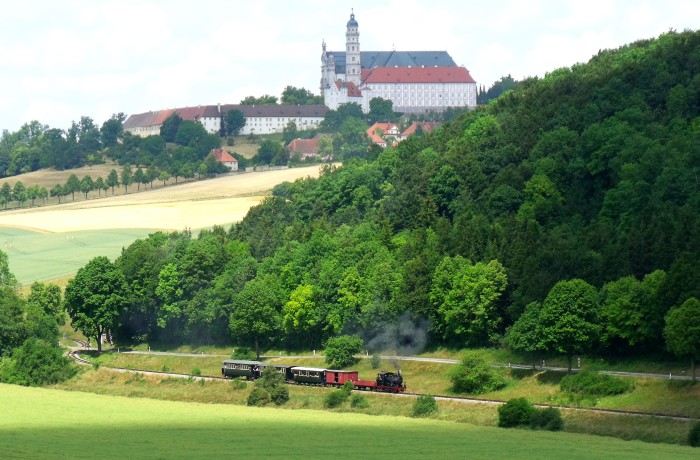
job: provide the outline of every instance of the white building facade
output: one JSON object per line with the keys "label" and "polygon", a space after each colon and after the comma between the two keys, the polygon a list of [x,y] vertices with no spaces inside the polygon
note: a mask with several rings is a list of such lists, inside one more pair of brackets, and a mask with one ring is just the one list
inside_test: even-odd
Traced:
{"label": "white building facade", "polygon": [[317,129],[329,110],[325,105],[212,105],[171,109],[130,115],[123,125],[125,131],[137,136],[145,137],[159,133],[164,120],[176,112],[183,120],[199,121],[208,133],[220,133],[224,117],[229,110],[241,110],[246,121],[240,135],[281,133],[290,121],[294,121],[298,130]]}
{"label": "white building facade", "polygon": [[[369,101],[375,97],[391,100],[396,111],[413,113],[418,112],[441,111],[449,107],[476,107],[477,84],[465,67],[458,66],[446,51],[410,51],[364,52],[360,51],[359,26],[353,12],[346,26],[346,44],[344,52],[335,52],[326,50],[326,42],[322,43],[321,90],[326,106],[335,111],[343,103],[355,102],[361,105],[366,114],[369,110]],[[352,90],[354,85],[360,92]]]}

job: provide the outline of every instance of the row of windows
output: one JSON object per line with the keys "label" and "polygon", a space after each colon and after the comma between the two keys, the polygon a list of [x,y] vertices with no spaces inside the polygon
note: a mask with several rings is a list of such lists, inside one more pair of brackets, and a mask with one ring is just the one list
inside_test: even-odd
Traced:
{"label": "row of windows", "polygon": [[308,377],[319,377],[320,375],[320,371],[297,370],[293,370],[293,375],[297,376]]}
{"label": "row of windows", "polygon": [[224,365],[225,369],[249,370],[251,369],[251,365],[242,364],[234,363],[225,363]]}

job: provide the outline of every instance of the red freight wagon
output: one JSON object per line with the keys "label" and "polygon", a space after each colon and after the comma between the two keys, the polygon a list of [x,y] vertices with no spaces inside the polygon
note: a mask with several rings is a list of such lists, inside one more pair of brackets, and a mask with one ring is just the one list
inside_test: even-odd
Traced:
{"label": "red freight wagon", "polygon": [[344,384],[345,382],[350,381],[354,382],[358,380],[358,371],[332,370],[326,370],[326,384],[339,386]]}

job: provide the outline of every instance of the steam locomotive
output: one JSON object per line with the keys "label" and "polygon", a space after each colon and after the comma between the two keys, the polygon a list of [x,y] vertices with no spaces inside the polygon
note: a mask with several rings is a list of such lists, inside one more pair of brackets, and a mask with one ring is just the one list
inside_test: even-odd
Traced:
{"label": "steam locomotive", "polygon": [[229,359],[222,362],[222,378],[239,378],[243,377],[250,381],[259,378],[266,367],[273,367],[276,371],[284,376],[286,382],[291,383],[307,385],[332,386],[341,386],[348,381],[351,381],[356,389],[362,390],[400,393],[405,391],[406,387],[400,371],[396,373],[384,371],[379,372],[375,380],[360,380],[357,371],[347,370],[336,370],[266,363],[258,361],[238,360]]}

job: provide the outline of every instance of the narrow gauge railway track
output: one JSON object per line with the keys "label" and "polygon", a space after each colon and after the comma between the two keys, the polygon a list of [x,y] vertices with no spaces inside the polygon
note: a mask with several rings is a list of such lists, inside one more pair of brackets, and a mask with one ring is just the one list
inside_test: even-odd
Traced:
{"label": "narrow gauge railway track", "polygon": [[[698,419],[692,417],[634,411],[627,411],[611,409],[587,408],[563,405],[535,404],[535,406],[543,408],[550,407],[562,409],[616,415],[625,415],[643,417],[654,417],[672,420],[685,421],[694,421]],[[483,404],[502,405],[507,401],[491,399],[482,399],[443,395],[429,395],[418,393],[399,393],[377,392],[375,393],[397,397],[406,397],[433,396],[436,400],[456,402],[470,404]],[[114,367],[107,367],[103,366],[102,368],[117,372],[132,372],[147,375],[181,378],[191,378],[208,381],[229,381],[232,380],[220,377],[202,376],[194,376],[187,374]],[[92,362],[80,357],[79,350],[73,350],[67,354],[79,364],[84,365],[92,365]]]}

